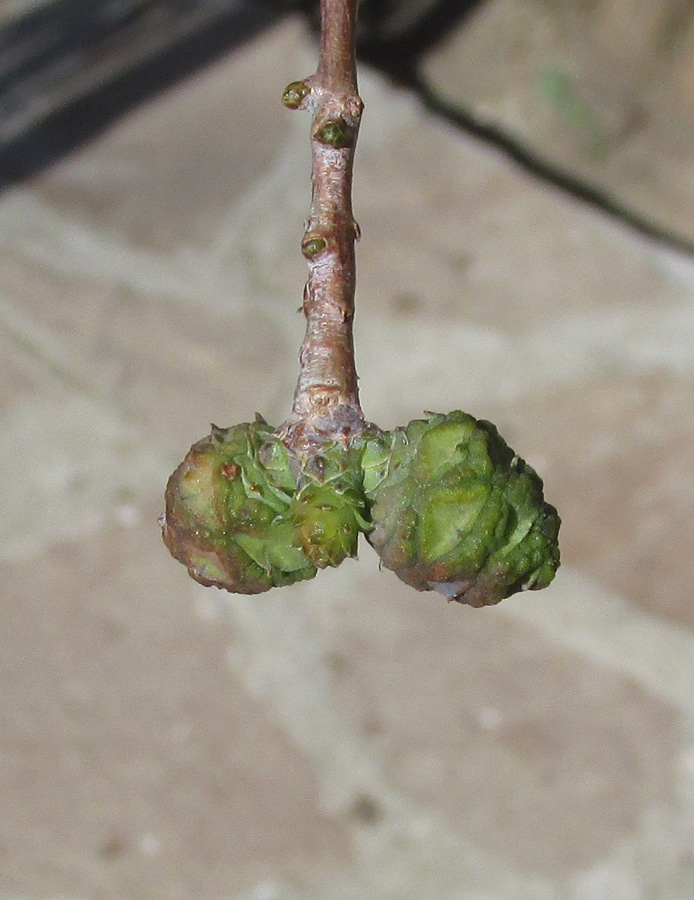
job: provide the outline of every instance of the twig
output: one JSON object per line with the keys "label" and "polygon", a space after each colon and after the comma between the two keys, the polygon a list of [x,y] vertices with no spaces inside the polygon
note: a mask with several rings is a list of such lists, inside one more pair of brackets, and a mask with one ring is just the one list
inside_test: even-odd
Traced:
{"label": "twig", "polygon": [[304,293],[303,310],[308,324],[300,355],[300,370],[291,414],[280,430],[284,442],[302,456],[309,455],[330,439],[348,443],[363,430],[365,423],[359,401],[353,342],[353,328],[355,281],[355,242],[360,234],[353,216],[351,195],[353,160],[363,105],[357,90],[355,50],[355,31],[358,0],[321,0],[321,36],[319,65],[316,73],[303,81],[290,84],[282,97],[285,105],[293,109],[308,109],[313,115],[311,130],[312,156],[312,205],[301,247],[308,262],[309,274]]}
{"label": "twig", "polygon": [[364,532],[385,566],[418,590],[437,590],[448,598],[476,606],[493,604],[519,590],[544,588],[552,579],[559,563],[557,511],[544,501],[541,479],[506,444],[492,425],[458,410],[447,415],[432,413],[390,433],[366,424],[359,403],[352,330],[354,312],[356,224],[352,215],[351,194],[353,158],[363,106],[357,92],[354,38],[358,0],[321,0],[322,25],[320,59],[316,75],[289,85],[284,94],[285,106],[312,111],[313,190],[311,211],[301,246],[310,268],[302,306],[308,323],[300,357],[300,370],[291,416],[275,434],[262,418],[225,429],[212,428],[212,434],[194,445],[167,485],[163,537],[170,551],[200,583],[250,595],[313,577],[318,570],[356,556],[359,535]]}

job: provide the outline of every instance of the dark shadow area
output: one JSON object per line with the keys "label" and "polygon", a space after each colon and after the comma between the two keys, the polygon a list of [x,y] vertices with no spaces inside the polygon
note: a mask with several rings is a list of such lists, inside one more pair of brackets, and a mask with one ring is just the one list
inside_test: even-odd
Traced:
{"label": "dark shadow area", "polygon": [[[249,41],[290,11],[303,13],[315,33],[319,27],[318,0],[53,0],[0,29],[0,191],[30,177],[86,143],[139,104]],[[378,70],[399,87],[415,93],[427,108],[465,133],[494,146],[530,174],[619,221],[641,235],[693,257],[694,246],[689,240],[639,215],[605,191],[545,161],[537,150],[527,147],[512,134],[478,119],[471,110],[448,103],[431,90],[420,74],[419,59],[484,4],[485,0],[364,0],[360,8],[358,51],[360,60]]]}
{"label": "dark shadow area", "polygon": [[[53,0],[0,28],[0,191],[32,176],[103,132],[114,121],[144,101],[247,42],[291,10],[304,13],[317,31],[318,0]],[[402,79],[414,72],[418,56],[454,27],[483,0],[364,0],[360,11],[359,50],[361,60]]]}
{"label": "dark shadow area", "polygon": [[[399,0],[384,0],[380,3],[367,4],[364,17],[366,21],[359,40],[359,58],[385,75],[394,84],[415,94],[430,112],[443,118],[461,131],[494,147],[525,171],[616,220],[640,235],[693,258],[694,244],[687,238],[640,215],[605,190],[543,159],[541,152],[524,144],[511,133],[480,119],[469,109],[449,103],[435,93],[420,74],[420,58],[462,23],[483,4],[484,0],[446,0],[419,4],[420,8],[427,6],[420,18],[394,33],[387,28]],[[312,26],[317,29],[315,17]]]}
{"label": "dark shadow area", "polygon": [[688,256],[694,257],[694,244],[682,235],[649,220],[618,200],[607,191],[546,161],[536,149],[528,147],[509,132],[481,120],[471,111],[448,103],[436,95],[415,71],[404,75],[400,72],[387,72],[393,82],[416,93],[426,108],[434,114],[443,118],[465,133],[483,141],[501,152],[521,168],[530,174],[618,221],[640,235]]}
{"label": "dark shadow area", "polygon": [[286,6],[270,0],[197,0],[101,0],[57,0],[0,29],[0,191],[36,174],[98,135],[127,111],[245,43],[282,17]]}
{"label": "dark shadow area", "polygon": [[[365,0],[360,8],[358,31],[358,52],[360,60],[404,80],[416,70],[420,56],[430,50],[449,33],[460,26],[486,0],[370,0]],[[308,11],[314,30],[318,31],[319,21],[315,3],[308,3]]]}

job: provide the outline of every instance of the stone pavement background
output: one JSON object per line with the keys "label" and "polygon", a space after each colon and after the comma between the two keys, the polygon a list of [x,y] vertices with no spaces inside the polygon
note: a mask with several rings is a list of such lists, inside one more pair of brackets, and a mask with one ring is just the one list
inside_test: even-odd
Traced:
{"label": "stone pavement background", "polygon": [[279,423],[289,408],[303,323],[297,314],[305,273],[298,247],[309,198],[308,117],[283,111],[277,97],[286,82],[314,70],[314,51],[298,21],[293,20],[133,114],[97,142],[36,180],[0,197],[0,452],[7,476],[0,498],[0,897],[9,900],[687,900],[694,895],[694,691],[693,535],[694,261],[649,243],[525,174],[494,151],[465,137],[365,70],[361,82],[366,108],[356,172],[356,211],[365,237],[359,247],[358,358],[366,414],[388,428],[425,410],[461,407],[495,421],[511,444],[544,474],[547,494],[563,514],[563,567],[553,587],[479,612],[411,591],[379,567],[371,551],[312,582],[253,598],[225,596],[194,584],[163,549],[156,522],[166,476],[209,424],[245,421],[257,410]]}
{"label": "stone pavement background", "polygon": [[541,161],[579,179],[653,224],[693,242],[694,236],[694,142],[694,7],[686,0],[510,0],[488,0],[477,8],[464,27],[452,30],[422,64],[422,79],[438,98],[474,115],[482,123],[499,129]]}

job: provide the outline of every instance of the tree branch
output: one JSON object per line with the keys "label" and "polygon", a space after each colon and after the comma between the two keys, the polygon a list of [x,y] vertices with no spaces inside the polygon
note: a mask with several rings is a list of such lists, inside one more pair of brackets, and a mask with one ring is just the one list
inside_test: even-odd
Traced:
{"label": "tree branch", "polygon": [[302,306],[308,324],[300,355],[300,369],[291,416],[279,430],[284,442],[302,456],[309,455],[330,439],[347,444],[363,430],[365,422],[359,401],[352,332],[356,272],[354,244],[360,233],[353,217],[351,200],[353,160],[363,105],[357,90],[355,51],[355,29],[358,0],[321,0],[322,21],[320,59],[317,72],[304,81],[289,84],[282,101],[291,109],[309,109],[313,114],[311,129],[312,155],[312,205],[301,247],[310,267]]}

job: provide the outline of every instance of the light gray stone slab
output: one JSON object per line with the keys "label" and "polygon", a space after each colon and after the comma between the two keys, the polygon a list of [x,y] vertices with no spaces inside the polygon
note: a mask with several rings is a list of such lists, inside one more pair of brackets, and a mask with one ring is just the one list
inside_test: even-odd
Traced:
{"label": "light gray stone slab", "polygon": [[660,0],[646,5],[635,0],[600,0],[594,3],[546,3],[541,0],[493,0],[484,4],[431,51],[422,66],[423,77],[437,96],[505,132],[540,160],[600,190],[646,220],[693,241],[692,212],[694,205],[692,138],[694,131],[694,98],[691,63],[694,31],[691,8],[677,0]]}
{"label": "light gray stone slab", "polygon": [[[166,475],[213,420],[222,426],[249,419],[256,408],[278,423],[289,409],[303,324],[296,312],[306,271],[298,246],[309,201],[308,117],[274,109],[274,89],[312,70],[315,58],[292,22],[235,58],[154,103],[53,174],[0,199],[0,346],[5,346],[0,432],[12,480],[3,494],[2,694],[8,767],[0,767],[0,804],[8,809],[0,894],[38,898],[319,900],[683,900],[692,894],[691,839],[694,816],[693,640],[685,608],[688,561],[667,584],[680,598],[676,610],[638,589],[654,571],[630,523],[643,521],[661,572],[675,571],[669,550],[692,529],[687,514],[694,269],[687,259],[666,255],[515,170],[504,159],[429,117],[410,99],[363,72],[366,108],[357,169],[356,212],[360,225],[357,349],[366,413],[386,427],[404,423],[424,410],[460,407],[493,419],[543,473],[566,521],[568,564],[551,588],[480,613],[412,591],[378,566],[371,551],[314,581],[256,598],[230,597],[196,586],[165,552],[156,526]],[[238,70],[259,86],[262,113],[246,127],[247,99],[236,97]],[[245,118],[226,120],[231,95]],[[175,143],[185,120],[198,130]],[[269,124],[273,147],[256,147]],[[157,161],[171,159],[172,182]]]}

